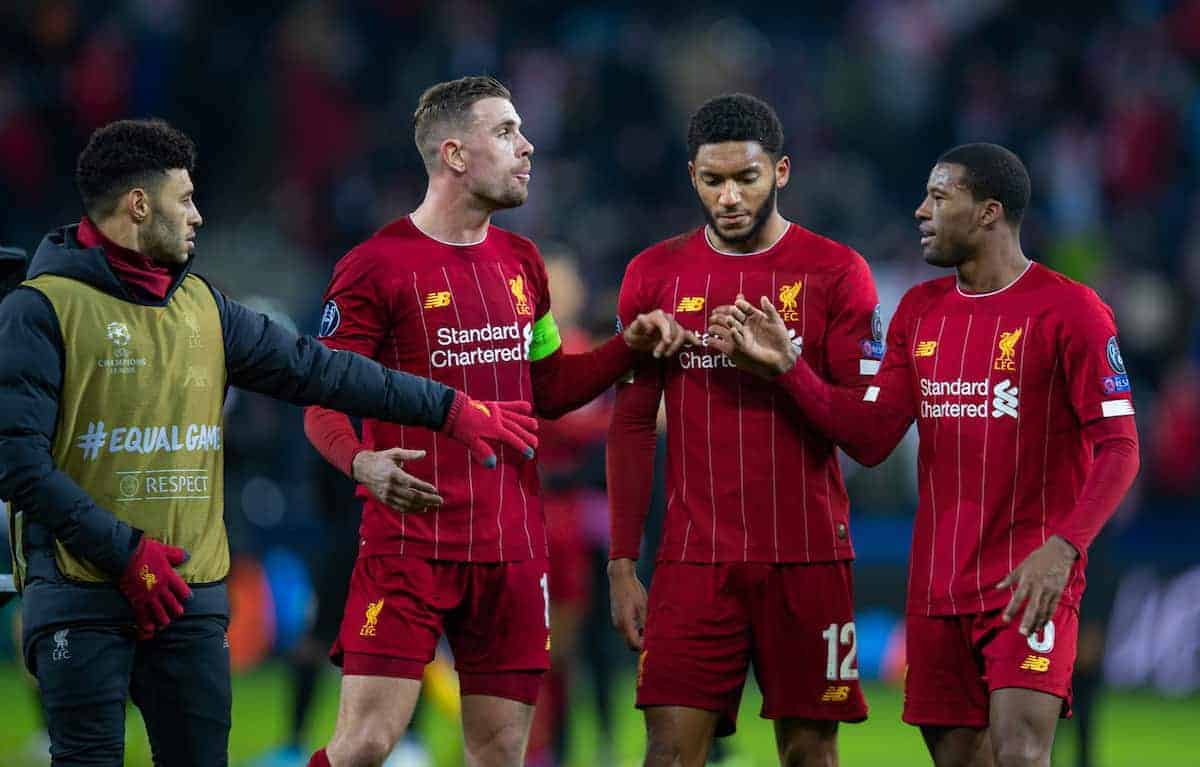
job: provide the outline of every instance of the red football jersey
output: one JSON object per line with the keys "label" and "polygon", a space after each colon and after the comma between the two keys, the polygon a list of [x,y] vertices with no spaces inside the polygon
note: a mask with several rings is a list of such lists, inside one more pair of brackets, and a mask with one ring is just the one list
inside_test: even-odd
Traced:
{"label": "red football jersey", "polygon": [[[668,361],[638,367],[633,385],[658,386],[665,394],[667,425],[667,507],[659,560],[690,562],[810,562],[852,559],[847,496],[833,443],[811,431],[785,394],[773,383],[742,372],[715,349],[686,347]],[[876,290],[865,261],[853,250],[793,224],[775,244],[763,251],[747,255],[721,253],[710,245],[703,228],[652,247],[637,256],[627,268],[618,302],[621,323],[658,308],[674,315],[681,325],[704,336],[712,308],[732,303],[739,292],[756,304],[763,295],[773,300],[794,336],[793,343],[821,377],[843,386],[865,385],[878,367],[883,347]],[[636,557],[637,541],[614,541],[614,552]],[[617,508],[622,494],[613,492],[614,515],[637,511]]]}
{"label": "red football jersey", "polygon": [[[326,294],[320,337],[330,347],[363,353],[388,367],[437,380],[481,400],[532,400],[529,356],[534,321],[551,311],[545,266],[535,245],[527,239],[492,225],[483,241],[465,246],[443,243],[425,235],[406,216],[382,229],[339,261]],[[397,447],[427,450],[425,459],[404,464],[406,471],[437,486],[445,504],[437,511],[403,514],[387,508],[360,486],[359,495],[366,500],[361,529],[364,553],[405,555],[435,559],[482,562],[509,561],[547,557],[547,547],[536,465],[510,449],[498,449],[498,466],[491,470],[473,463],[465,447],[430,430],[364,418],[362,444],[373,451]]]}
{"label": "red football jersey", "polygon": [[[916,419],[919,431],[919,502],[914,528],[907,610],[916,614],[939,615],[984,612],[1005,606],[1012,594],[995,586],[1051,535],[1073,509],[1092,463],[1092,449],[1082,429],[1097,419],[1134,415],[1129,382],[1119,350],[1113,313],[1092,290],[1042,266],[1032,263],[1021,277],[1004,290],[976,295],[962,293],[954,275],[917,285],[904,296],[891,323],[883,366],[863,398],[876,406],[879,431],[895,433]],[[1084,588],[1085,552],[1076,563],[1062,600],[1076,605]]]}

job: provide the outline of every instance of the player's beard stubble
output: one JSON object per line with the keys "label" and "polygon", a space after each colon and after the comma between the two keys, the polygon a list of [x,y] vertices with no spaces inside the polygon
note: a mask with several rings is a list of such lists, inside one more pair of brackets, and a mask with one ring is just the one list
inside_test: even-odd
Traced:
{"label": "player's beard stubble", "polygon": [[704,204],[703,198],[699,200],[701,208],[709,228],[714,233],[725,243],[740,245],[754,240],[759,234],[773,213],[776,205],[777,188],[772,177],[769,194],[763,201],[759,208],[753,212],[751,224],[745,232],[728,234],[719,227],[715,213]]}

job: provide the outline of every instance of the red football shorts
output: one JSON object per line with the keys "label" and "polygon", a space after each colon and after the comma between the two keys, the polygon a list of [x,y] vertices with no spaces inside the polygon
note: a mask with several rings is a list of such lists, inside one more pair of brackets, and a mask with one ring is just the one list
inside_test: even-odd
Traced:
{"label": "red football shorts", "polygon": [[761,716],[770,719],[796,718],[856,722],[867,718],[867,707],[858,678],[850,561],[808,564],[724,563],[712,565],[660,562],[652,577],[637,688],[637,706],[681,706],[719,712],[717,736],[734,733],[742,689],[751,659],[764,700]]}
{"label": "red football shorts", "polygon": [[535,704],[542,675],[549,667],[548,579],[545,559],[502,563],[470,563],[387,556],[359,557],[352,575],[339,636],[329,655],[346,674],[421,679],[426,665],[433,660],[440,635],[445,634],[452,649],[462,695],[489,695]]}
{"label": "red football shorts", "polygon": [[1063,717],[1070,716],[1071,678],[1077,650],[1078,613],[1075,608],[1062,605],[1041,633],[1026,638],[1018,632],[1022,611],[1008,624],[1003,623],[1000,611],[977,614],[942,616],[906,616],[906,643],[907,665],[903,721],[914,725],[985,728],[989,721],[989,696],[992,691],[1005,688],[1023,688],[1047,693],[1063,699]]}

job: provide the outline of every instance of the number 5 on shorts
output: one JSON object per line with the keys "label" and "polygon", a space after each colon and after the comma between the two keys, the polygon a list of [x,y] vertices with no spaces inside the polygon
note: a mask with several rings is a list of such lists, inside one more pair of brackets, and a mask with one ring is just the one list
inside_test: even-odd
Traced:
{"label": "number 5 on shorts", "polygon": [[[857,647],[855,622],[848,622],[840,626],[835,623],[828,626],[822,633],[822,638],[826,640],[827,646],[827,655],[826,678],[830,681],[850,681],[859,679],[859,673],[855,665]],[[838,659],[840,646],[845,646],[849,648],[842,659],[839,667]]]}

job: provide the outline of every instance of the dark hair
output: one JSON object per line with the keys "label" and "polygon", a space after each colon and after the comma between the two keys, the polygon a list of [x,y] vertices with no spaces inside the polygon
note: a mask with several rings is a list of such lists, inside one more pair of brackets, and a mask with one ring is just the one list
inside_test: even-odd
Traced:
{"label": "dark hair", "polygon": [[85,209],[90,216],[111,214],[120,195],[135,187],[153,184],[171,169],[194,170],[196,155],[195,145],[187,135],[162,120],[118,120],[95,130],[77,160],[76,182]]}
{"label": "dark hair", "polygon": [[511,92],[493,76],[469,76],[454,80],[438,83],[427,89],[421,96],[413,116],[415,142],[427,169],[434,170],[441,142],[445,139],[447,128],[459,129],[466,126],[472,106],[479,100],[495,97],[511,100]]}
{"label": "dark hair", "polygon": [[694,160],[701,145],[731,141],[757,141],[765,152],[774,158],[778,158],[782,151],[784,136],[782,124],[773,108],[762,100],[748,94],[736,93],[719,96],[704,103],[691,117],[687,136],[689,159]]}
{"label": "dark hair", "polygon": [[1026,167],[1017,155],[1005,147],[990,143],[971,143],[950,149],[937,160],[939,164],[944,163],[961,165],[965,169],[964,182],[976,201],[995,199],[1003,206],[1007,221],[1014,226],[1020,223],[1030,199],[1031,182]]}

